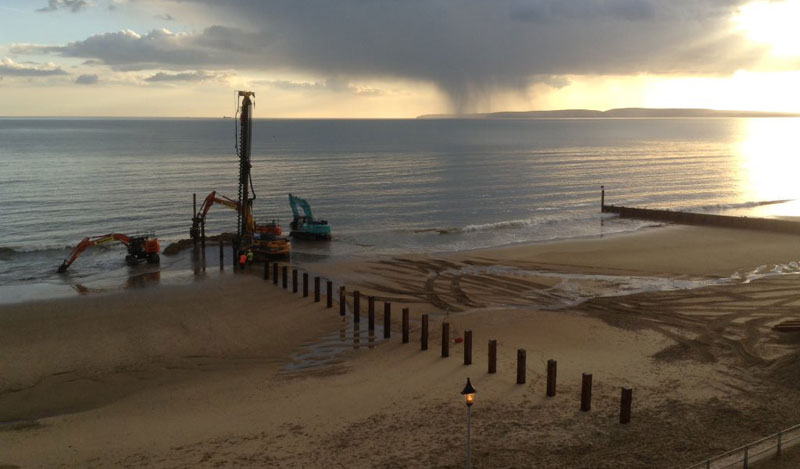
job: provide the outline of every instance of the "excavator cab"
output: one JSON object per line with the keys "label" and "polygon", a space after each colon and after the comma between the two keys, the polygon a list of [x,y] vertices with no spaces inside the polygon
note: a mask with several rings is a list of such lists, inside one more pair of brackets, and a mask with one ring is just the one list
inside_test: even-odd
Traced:
{"label": "excavator cab", "polygon": [[158,239],[151,235],[141,235],[131,237],[128,246],[128,254],[125,261],[130,265],[136,265],[143,259],[148,263],[158,263],[160,260],[159,254],[160,250]]}
{"label": "excavator cab", "polygon": [[[327,221],[314,218],[310,205],[305,199],[289,194],[289,201],[294,217],[290,225],[291,230],[290,235],[296,238],[301,238],[315,240],[331,240],[331,228]],[[298,212],[298,205],[303,211],[303,216]]]}

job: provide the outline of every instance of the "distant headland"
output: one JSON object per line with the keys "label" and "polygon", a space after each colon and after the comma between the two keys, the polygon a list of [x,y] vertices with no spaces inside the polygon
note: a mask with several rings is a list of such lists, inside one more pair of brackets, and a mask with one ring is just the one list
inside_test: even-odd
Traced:
{"label": "distant headland", "polygon": [[747,118],[760,117],[800,117],[798,113],[722,110],[687,108],[618,108],[605,111],[601,111],[585,109],[573,109],[538,111],[503,112],[461,114],[430,114],[418,116],[417,119],[533,119],[538,118],[542,119],[575,118],[686,118],[709,117],[743,117]]}

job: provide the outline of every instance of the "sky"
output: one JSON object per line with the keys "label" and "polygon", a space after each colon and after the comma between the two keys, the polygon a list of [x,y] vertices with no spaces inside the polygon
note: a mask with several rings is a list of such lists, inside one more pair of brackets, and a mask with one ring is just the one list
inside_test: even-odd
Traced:
{"label": "sky", "polygon": [[427,114],[588,108],[602,110],[620,107],[679,107],[800,112],[800,27],[800,0],[220,0],[0,0],[0,116],[59,116],[216,117],[235,113],[235,89],[256,92],[256,116],[283,118],[406,118]]}

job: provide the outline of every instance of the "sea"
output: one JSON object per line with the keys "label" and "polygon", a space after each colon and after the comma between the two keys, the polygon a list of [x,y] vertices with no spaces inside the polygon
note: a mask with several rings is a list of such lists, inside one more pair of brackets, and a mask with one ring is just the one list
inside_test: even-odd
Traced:
{"label": "sea", "polygon": [[[653,222],[622,220],[600,212],[601,185],[608,204],[754,216],[783,217],[800,216],[799,152],[800,118],[674,118],[666,119],[416,119],[378,120],[256,119],[253,124],[252,181],[255,192],[254,212],[259,222],[278,220],[286,231],[292,218],[288,193],[308,199],[315,217],[329,221],[334,239],[327,243],[299,242],[294,245],[294,260],[309,263],[364,256],[449,252],[629,232],[652,226]],[[164,246],[189,236],[195,193],[199,202],[212,190],[236,199],[239,163],[236,151],[236,120],[229,119],[0,118],[0,303],[137,286],[146,274],[162,283],[188,281],[197,265],[188,253],[163,257],[160,266],[125,266],[123,245],[111,245],[88,249],[64,275],[55,271],[81,238],[109,233],[154,233]],[[215,205],[206,222],[207,235],[235,231],[236,212]]]}

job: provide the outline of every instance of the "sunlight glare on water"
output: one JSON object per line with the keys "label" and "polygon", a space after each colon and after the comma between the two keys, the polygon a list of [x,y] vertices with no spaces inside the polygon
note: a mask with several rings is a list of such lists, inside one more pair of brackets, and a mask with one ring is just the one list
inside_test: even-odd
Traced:
{"label": "sunlight glare on water", "polygon": [[734,148],[738,158],[742,189],[742,199],[756,201],[787,200],[791,201],[783,204],[764,206],[758,213],[763,216],[800,216],[800,185],[797,180],[800,169],[800,151],[797,145],[797,139],[800,134],[800,119],[777,119],[749,119],[740,121],[742,139]]}

